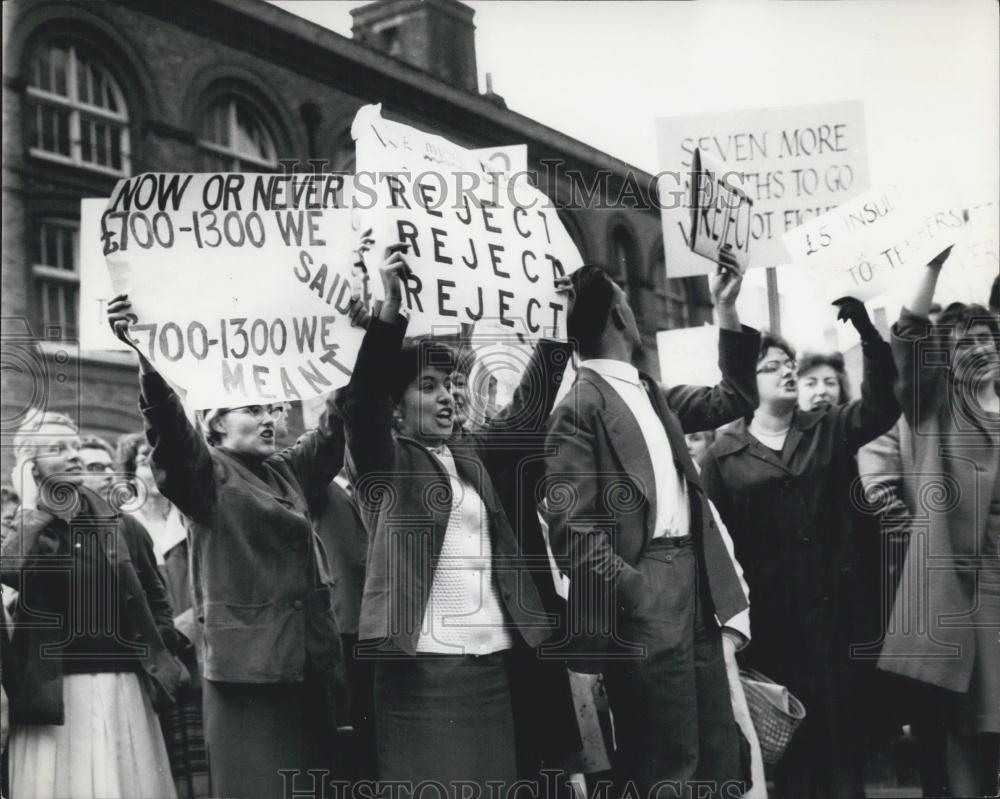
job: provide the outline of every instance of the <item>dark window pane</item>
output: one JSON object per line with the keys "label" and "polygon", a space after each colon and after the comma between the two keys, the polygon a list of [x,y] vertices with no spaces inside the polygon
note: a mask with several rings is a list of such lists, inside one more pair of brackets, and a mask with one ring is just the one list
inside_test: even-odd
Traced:
{"label": "dark window pane", "polygon": [[67,85],[68,79],[68,52],[53,47],[50,52],[50,62],[52,74],[52,91],[57,94],[69,97]]}
{"label": "dark window pane", "polygon": [[87,103],[92,103],[92,87],[93,77],[89,65],[82,61],[78,61],[77,66],[77,98],[80,102]]}
{"label": "dark window pane", "polygon": [[111,166],[116,169],[122,169],[121,136],[121,130],[113,130],[111,137]]}
{"label": "dark window pane", "polygon": [[63,336],[74,338],[77,336],[78,323],[78,291],[76,286],[66,285],[63,288],[64,317],[66,321],[66,329]]}
{"label": "dark window pane", "polygon": [[38,88],[46,91],[50,90],[49,70],[48,61],[48,50],[40,50],[36,55],[33,61],[32,68],[32,84]]}
{"label": "dark window pane", "polygon": [[50,225],[43,225],[43,259],[41,262],[50,266],[58,266],[59,251],[58,232],[54,226]]}
{"label": "dark window pane", "polygon": [[107,140],[108,130],[106,125],[100,124],[94,124],[94,131],[97,152],[95,162],[100,165],[106,165],[108,162],[108,153]]}
{"label": "dark window pane", "polygon": [[50,107],[40,106],[40,135],[41,133],[40,145],[41,149],[50,152],[56,152],[55,135],[55,131],[56,123],[54,110]]}
{"label": "dark window pane", "polygon": [[81,119],[81,157],[83,161],[88,162],[93,161],[93,136],[92,132],[93,124],[90,120]]}
{"label": "dark window pane", "polygon": [[69,112],[58,110],[54,110],[54,114],[56,127],[56,151],[66,156],[71,156],[71,151],[69,128]]}
{"label": "dark window pane", "polygon": [[60,228],[60,235],[62,247],[62,262],[61,266],[68,271],[76,273],[76,255],[74,251],[74,238],[73,231],[68,228]]}

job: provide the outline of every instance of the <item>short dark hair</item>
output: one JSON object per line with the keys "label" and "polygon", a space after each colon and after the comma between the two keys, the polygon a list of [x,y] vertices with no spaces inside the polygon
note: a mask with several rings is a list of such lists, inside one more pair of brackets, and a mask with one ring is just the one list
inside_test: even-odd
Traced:
{"label": "short dark hair", "polygon": [[796,360],[796,351],[786,340],[779,336],[765,331],[762,335],[758,357],[758,362],[764,357],[769,349],[776,348],[782,351],[792,360]]}
{"label": "short dark hair", "polygon": [[399,403],[409,385],[418,378],[421,372],[427,368],[437,369],[449,375],[455,370],[458,359],[454,349],[449,345],[428,337],[419,337],[405,343],[397,357],[395,366],[389,379],[389,389],[392,400],[395,404]]}
{"label": "short dark hair", "polygon": [[1000,276],[995,278],[995,279],[991,287],[988,303],[990,309],[995,313],[1000,313]]}
{"label": "short dark hair", "polygon": [[596,353],[615,299],[615,283],[609,274],[599,266],[587,263],[571,275],[571,283],[576,296],[572,312],[567,319],[567,335],[582,357],[591,356]]}
{"label": "short dark hair", "polygon": [[800,377],[821,366],[830,367],[836,374],[840,390],[840,403],[842,404],[850,401],[851,395],[849,383],[846,372],[844,356],[839,352],[825,353],[804,353],[798,363],[798,373]]}

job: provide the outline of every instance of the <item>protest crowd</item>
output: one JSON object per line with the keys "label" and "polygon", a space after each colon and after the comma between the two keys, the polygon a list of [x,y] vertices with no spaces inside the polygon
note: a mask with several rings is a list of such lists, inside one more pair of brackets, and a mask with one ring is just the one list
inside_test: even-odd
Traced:
{"label": "protest crowd", "polygon": [[[951,247],[910,270],[914,288],[886,340],[860,297],[840,296],[828,312],[860,337],[863,382],[852,388],[841,353],[802,353],[777,333],[748,328],[737,311],[750,239],[750,201],[740,193],[732,247],[715,248],[709,281],[717,331],[715,350],[696,354],[719,365],[716,386],[661,384],[634,366],[642,341],[629,295],[601,264],[570,262],[556,215],[467,199],[446,219],[424,185],[380,184],[375,224],[338,251],[323,215],[343,200],[315,192],[277,204],[250,181],[188,175],[184,181],[141,177],[119,183],[100,225],[114,291],[105,320],[139,367],[134,393],[145,426],[111,445],[66,415],[42,409],[18,431],[12,485],[3,495],[3,791],[12,799],[219,797],[383,797],[635,799],[861,799],[872,754],[906,728],[917,743],[923,796],[996,796],[1000,762],[1000,303],[997,292],[940,307],[934,294]],[[280,238],[296,255],[286,271],[320,316],[283,317],[226,305],[268,272],[209,273],[189,297],[193,315],[164,323],[151,310],[173,273],[141,279],[143,252],[162,248],[162,263],[203,244],[191,198],[205,202],[214,184],[234,209],[223,218],[233,261]],[[462,315],[498,318],[501,330],[524,318],[526,335],[477,344],[459,334],[438,335],[423,322]],[[288,403],[311,387],[324,403],[316,425],[287,447]],[[497,403],[497,351],[521,374],[507,401]],[[222,365],[215,395],[253,401],[204,402],[213,364]],[[197,234],[176,245],[172,214],[194,222]],[[730,224],[718,204],[693,239]],[[402,133],[366,112],[381,146]],[[140,252],[126,238],[146,223],[151,232]],[[301,361],[280,360],[295,335]]]}

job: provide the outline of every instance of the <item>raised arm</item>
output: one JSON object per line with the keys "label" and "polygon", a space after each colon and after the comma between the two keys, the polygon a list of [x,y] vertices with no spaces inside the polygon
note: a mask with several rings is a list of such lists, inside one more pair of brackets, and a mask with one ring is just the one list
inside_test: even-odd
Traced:
{"label": "raised arm", "polygon": [[894,393],[897,371],[891,348],[882,338],[872,323],[863,303],[853,298],[843,298],[835,303],[841,307],[837,318],[850,321],[856,328],[861,338],[863,361],[863,379],[860,399],[835,408],[829,412],[834,415],[834,430],[838,440],[844,441],[848,452],[854,453],[863,445],[888,431],[900,416],[900,406]]}
{"label": "raised arm", "polygon": [[385,298],[376,316],[370,320],[349,383],[338,399],[338,407],[343,418],[348,454],[348,468],[355,483],[369,473],[384,471],[391,466],[393,457],[391,384],[390,375],[402,346],[408,320],[399,313],[402,303],[402,280],[409,271],[403,254],[406,248],[401,244],[388,247],[380,272],[385,292]]}
{"label": "raised arm", "polygon": [[208,445],[201,434],[189,422],[179,398],[153,366],[138,350],[128,331],[132,318],[128,295],[119,295],[109,303],[107,312],[109,323],[118,338],[136,351],[139,361],[140,383],[140,409],[143,415],[145,432],[152,449],[152,464],[154,476],[162,494],[191,518],[202,520],[210,513],[211,503],[215,493],[215,480],[213,463]]}
{"label": "raised arm", "polygon": [[947,378],[948,358],[921,359],[921,351],[928,351],[930,326],[928,315],[942,266],[950,254],[950,247],[928,263],[892,331],[892,351],[898,372],[898,376],[895,391],[905,417],[912,428],[918,429],[920,420],[932,412],[943,399],[945,382]]}
{"label": "raised arm", "polygon": [[295,444],[275,454],[274,458],[284,461],[297,476],[306,496],[312,502],[318,497],[325,494],[326,489],[343,466],[345,449],[345,434],[343,421],[335,400],[335,393],[330,393],[326,399],[326,408],[320,418],[317,427],[304,436]]}
{"label": "raised arm", "polygon": [[713,387],[680,385],[664,389],[664,396],[669,406],[678,416],[685,433],[714,429],[749,414],[757,407],[758,399],[756,376],[756,366],[760,344],[760,333],[745,326],[736,331],[724,328],[719,330],[719,366],[722,377],[720,383]]}
{"label": "raised arm", "polygon": [[[161,493],[192,519],[205,520],[210,513],[215,491],[214,465],[209,447],[203,436],[189,421],[180,400],[162,377],[146,361],[146,368],[140,368],[140,409],[143,415],[146,436],[152,448],[151,459],[153,473]],[[141,363],[146,360],[140,356]]]}

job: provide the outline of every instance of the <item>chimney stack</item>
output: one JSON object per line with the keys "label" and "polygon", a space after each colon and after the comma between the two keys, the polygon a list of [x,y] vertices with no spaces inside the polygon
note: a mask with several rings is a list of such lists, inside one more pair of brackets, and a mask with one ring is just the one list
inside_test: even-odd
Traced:
{"label": "chimney stack", "polygon": [[457,0],[384,0],[364,5],[351,11],[353,19],[352,34],[354,40],[427,72],[456,87],[478,94],[478,81],[475,46],[474,10]]}

